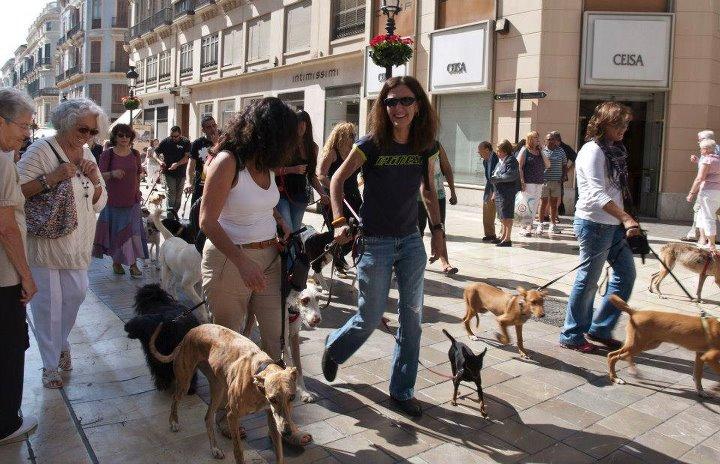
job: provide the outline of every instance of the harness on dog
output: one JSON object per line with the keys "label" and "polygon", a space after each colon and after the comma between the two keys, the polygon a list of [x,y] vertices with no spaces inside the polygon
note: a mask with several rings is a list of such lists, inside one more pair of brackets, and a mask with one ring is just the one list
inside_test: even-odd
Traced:
{"label": "harness on dog", "polygon": [[[259,368],[255,371],[254,375],[258,375],[261,373],[271,365],[276,363],[272,361],[264,361],[257,367]],[[283,367],[284,369],[284,366],[280,366]]]}

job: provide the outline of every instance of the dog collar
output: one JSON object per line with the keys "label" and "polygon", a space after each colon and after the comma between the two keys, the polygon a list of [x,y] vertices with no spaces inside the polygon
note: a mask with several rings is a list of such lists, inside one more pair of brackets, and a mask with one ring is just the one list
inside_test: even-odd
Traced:
{"label": "dog collar", "polygon": [[271,365],[276,363],[273,361],[263,361],[258,367],[258,369],[256,370],[254,375],[258,375],[261,373]]}
{"label": "dog collar", "polygon": [[289,323],[293,323],[298,319],[300,315],[300,311],[295,307],[290,307],[288,308],[289,318],[288,316],[289,322]]}

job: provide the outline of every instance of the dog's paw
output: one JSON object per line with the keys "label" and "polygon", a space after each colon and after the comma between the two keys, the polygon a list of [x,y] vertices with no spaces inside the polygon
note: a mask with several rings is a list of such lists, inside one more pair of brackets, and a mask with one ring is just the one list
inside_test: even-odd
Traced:
{"label": "dog's paw", "polygon": [[451,405],[453,406],[457,406],[457,402],[455,401],[451,401]]}
{"label": "dog's paw", "polygon": [[311,392],[307,391],[301,391],[300,394],[300,398],[303,403],[313,403],[318,400],[316,399],[319,397],[315,394]]}
{"label": "dog's paw", "polygon": [[509,337],[508,337],[496,332],[495,335],[496,339],[502,344],[508,344],[509,342]]}
{"label": "dog's paw", "polygon": [[626,383],[623,379],[618,377],[619,378],[611,379],[613,383],[620,385],[625,385]]}
{"label": "dog's paw", "polygon": [[179,423],[177,422],[171,422],[170,427],[171,431],[175,433],[179,432],[180,428]]}
{"label": "dog's paw", "polygon": [[473,335],[469,337],[470,340],[475,341],[479,341],[481,340],[479,336],[475,335]]}
{"label": "dog's paw", "polygon": [[216,447],[213,447],[211,453],[212,451],[212,456],[216,459],[224,459],[225,456],[223,451],[220,449]]}
{"label": "dog's paw", "polygon": [[664,295],[658,295],[658,298],[661,299],[666,299],[668,298]]}
{"label": "dog's paw", "polygon": [[634,377],[639,378],[640,376],[640,374],[636,366],[634,365],[630,365],[627,370],[629,374],[633,376]]}
{"label": "dog's paw", "polygon": [[527,360],[531,360],[530,356],[528,354],[524,352],[519,352],[521,359]]}

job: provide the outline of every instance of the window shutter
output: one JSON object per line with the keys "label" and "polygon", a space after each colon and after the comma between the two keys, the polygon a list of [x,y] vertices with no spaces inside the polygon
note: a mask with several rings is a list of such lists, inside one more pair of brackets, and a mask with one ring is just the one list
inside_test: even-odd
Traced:
{"label": "window shutter", "polygon": [[289,7],[287,11],[285,34],[285,48],[287,52],[309,49],[310,43],[311,3],[309,0]]}

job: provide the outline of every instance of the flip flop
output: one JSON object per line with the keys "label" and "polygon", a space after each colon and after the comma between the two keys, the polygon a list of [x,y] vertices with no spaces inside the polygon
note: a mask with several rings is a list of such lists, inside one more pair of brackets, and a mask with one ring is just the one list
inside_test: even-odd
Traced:
{"label": "flip flop", "polygon": [[443,271],[446,276],[448,276],[456,274],[459,272],[458,268],[451,266],[447,266]]}
{"label": "flip flop", "polygon": [[440,258],[436,256],[430,256],[428,260],[429,263],[431,264],[438,260]]}
{"label": "flip flop", "polygon": [[[304,447],[312,443],[313,439],[311,434],[298,431],[288,436],[282,435],[283,441],[288,444],[293,446],[300,447]],[[304,442],[303,439],[308,439]]]}

